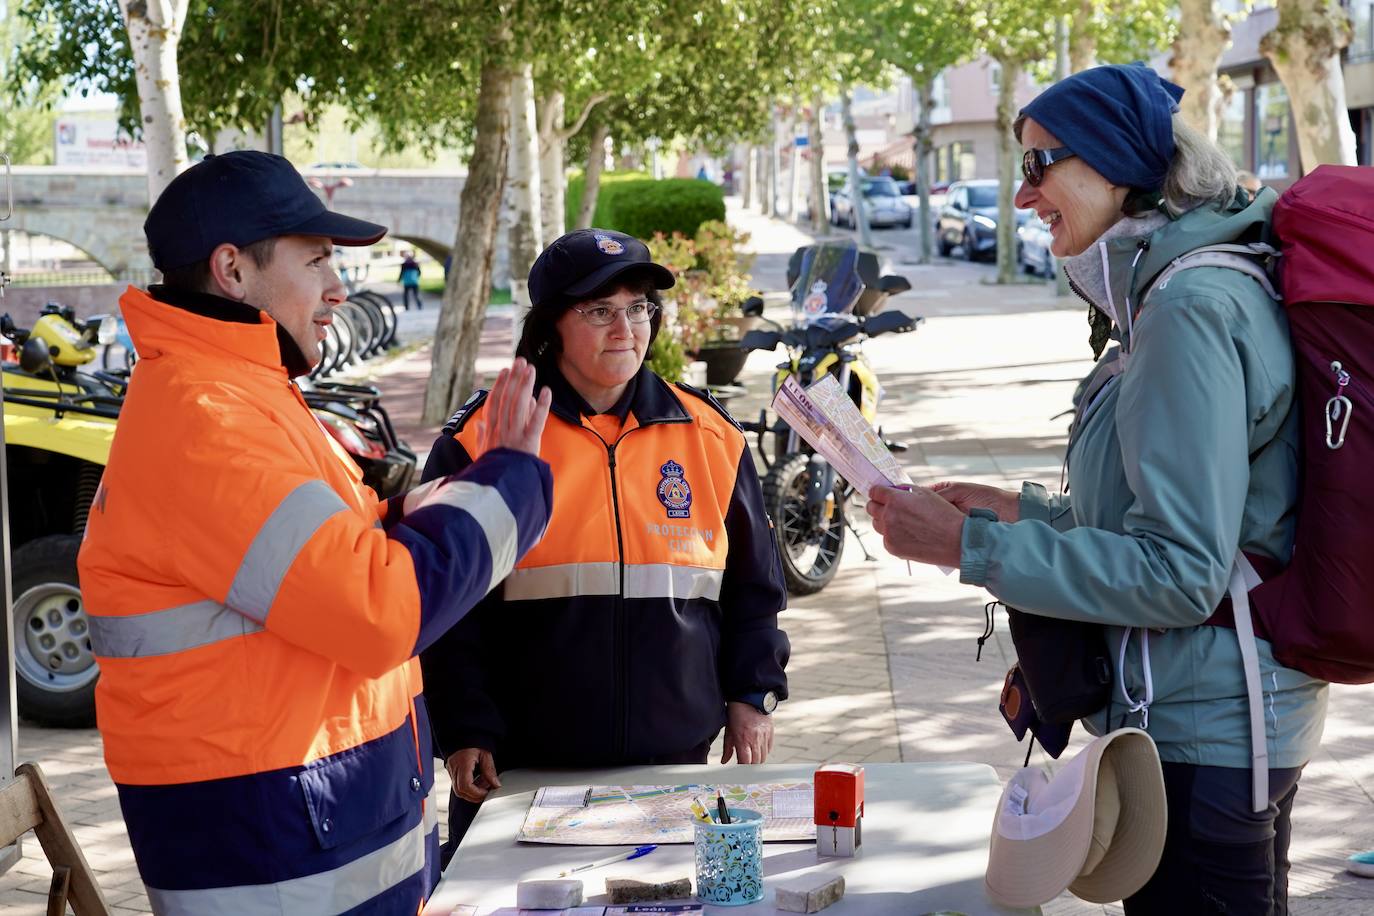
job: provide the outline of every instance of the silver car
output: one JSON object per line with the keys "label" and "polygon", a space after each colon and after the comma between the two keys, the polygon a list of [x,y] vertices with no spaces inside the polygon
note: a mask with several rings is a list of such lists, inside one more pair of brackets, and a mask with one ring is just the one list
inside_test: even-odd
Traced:
{"label": "silver car", "polygon": [[1053,240],[1050,228],[1033,212],[1017,230],[1017,262],[1026,273],[1051,278],[1055,277],[1058,269],[1057,259],[1050,250]]}
{"label": "silver car", "polygon": [[[860,179],[866,213],[870,227],[897,226],[910,228],[912,224],[912,209],[902,198],[899,187],[895,180],[887,177],[865,177]],[[832,206],[832,222],[837,225],[845,225],[852,229],[858,226],[850,194],[850,187],[847,183],[835,194]]]}

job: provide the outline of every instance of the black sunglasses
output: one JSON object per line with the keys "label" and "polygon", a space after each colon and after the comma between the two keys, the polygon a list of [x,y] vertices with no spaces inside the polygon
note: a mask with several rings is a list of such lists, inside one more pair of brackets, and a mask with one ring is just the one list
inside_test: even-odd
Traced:
{"label": "black sunglasses", "polygon": [[1067,146],[1050,149],[1029,149],[1024,152],[1022,163],[1022,170],[1025,180],[1033,187],[1037,187],[1042,183],[1046,170],[1055,163],[1076,156]]}

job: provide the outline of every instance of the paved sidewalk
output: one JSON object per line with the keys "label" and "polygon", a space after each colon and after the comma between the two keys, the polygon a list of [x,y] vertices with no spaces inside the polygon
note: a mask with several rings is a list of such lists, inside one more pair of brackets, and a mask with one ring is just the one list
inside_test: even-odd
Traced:
{"label": "paved sidewalk", "polygon": [[[886,556],[875,534],[863,538],[875,561],[867,562],[852,536],[836,581],[818,595],[793,601],[783,620],[792,640],[791,697],[776,713],[775,762],[854,760],[862,762],[956,760],[990,763],[1005,777],[1025,758],[996,711],[997,693],[1013,654],[1002,618],[979,663],[973,662],[986,594],[922,566],[911,568]],[[888,437],[911,443],[905,459],[917,481],[956,477],[1008,486],[1029,478],[1057,485],[1067,421],[1051,417],[1067,407],[1073,386],[1088,367],[1083,305],[1056,300],[1048,283],[999,287],[986,285],[988,266],[946,262],[928,267],[907,266],[893,250],[894,264],[916,287],[896,300],[896,307],[930,318],[915,334],[881,336],[865,348],[888,393],[880,414]],[[1342,860],[1351,850],[1374,846],[1374,726],[1360,704],[1358,688],[1335,687],[1322,752],[1307,768],[1295,806],[1291,910],[1296,915],[1374,913],[1374,883],[1345,875]],[[117,914],[148,912],[95,731],[56,731],[21,725],[20,758],[41,762]],[[394,416],[416,450],[426,451],[434,433],[418,424],[418,398],[428,371],[426,352],[418,349],[375,371]],[[732,210],[731,218],[754,234],[756,284],[775,293],[782,290],[786,256],[808,237],[791,226]],[[41,914],[50,871],[32,839],[21,864],[0,879],[0,913]],[[775,355],[754,353],[742,378],[750,393],[730,406],[742,416],[754,415],[765,399]],[[491,371],[509,352],[509,311],[487,321],[479,370]],[[1119,913],[1121,908],[1089,906],[1066,896],[1044,908],[1047,914]],[[214,812],[187,812],[187,818],[212,819]],[[1036,763],[1053,765],[1037,751]]]}

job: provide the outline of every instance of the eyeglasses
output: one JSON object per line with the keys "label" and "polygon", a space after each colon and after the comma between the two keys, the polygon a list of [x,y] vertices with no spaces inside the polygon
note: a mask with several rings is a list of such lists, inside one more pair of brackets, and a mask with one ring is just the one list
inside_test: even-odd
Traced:
{"label": "eyeglasses", "polygon": [[659,306],[653,302],[641,301],[622,308],[615,308],[607,306],[594,306],[587,308],[572,307],[572,310],[580,314],[587,323],[594,326],[610,326],[622,311],[629,323],[643,323],[648,321],[657,313]]}
{"label": "eyeglasses", "polygon": [[1022,163],[1022,170],[1025,180],[1033,187],[1038,187],[1044,179],[1046,170],[1056,163],[1077,155],[1065,146],[1051,149],[1029,149],[1024,152]]}

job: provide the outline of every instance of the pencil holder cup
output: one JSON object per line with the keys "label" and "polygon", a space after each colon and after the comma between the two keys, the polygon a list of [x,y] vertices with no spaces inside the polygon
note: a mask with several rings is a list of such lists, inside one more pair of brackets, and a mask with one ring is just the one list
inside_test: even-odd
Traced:
{"label": "pencil holder cup", "polygon": [[715,905],[744,905],[759,901],[763,898],[762,843],[763,816],[752,810],[728,808],[731,823],[724,824],[694,820],[694,842],[697,888],[697,896],[701,901]]}

